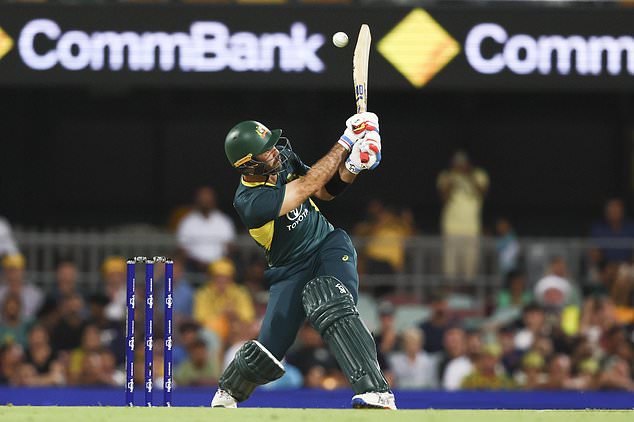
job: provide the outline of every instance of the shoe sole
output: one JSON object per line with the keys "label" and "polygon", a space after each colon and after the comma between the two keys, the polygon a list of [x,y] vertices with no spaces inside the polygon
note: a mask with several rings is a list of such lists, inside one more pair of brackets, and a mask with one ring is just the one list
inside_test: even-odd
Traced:
{"label": "shoe sole", "polygon": [[355,409],[390,409],[390,407],[377,405],[373,405],[366,402],[361,399],[353,399],[352,402],[352,407]]}

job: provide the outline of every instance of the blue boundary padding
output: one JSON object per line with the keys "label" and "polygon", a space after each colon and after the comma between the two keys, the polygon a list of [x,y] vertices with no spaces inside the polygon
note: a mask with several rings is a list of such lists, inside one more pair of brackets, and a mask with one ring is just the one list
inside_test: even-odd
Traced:
{"label": "blue boundary padding", "polygon": [[[402,409],[600,409],[634,409],[634,393],[620,392],[564,392],[560,391],[526,392],[501,391],[495,392],[458,392],[424,391],[396,391],[397,405]],[[16,388],[0,387],[0,405],[10,404],[17,405],[101,406],[123,406],[125,399],[123,388]],[[296,390],[256,391],[250,399],[240,406],[247,407],[310,408],[348,408],[352,394],[351,390],[340,390],[330,391],[302,389]],[[215,389],[209,388],[179,388],[174,390],[173,402],[175,406],[208,406]],[[135,392],[135,404],[143,405],[143,390]],[[155,393],[155,405],[162,405],[162,395],[158,389]]]}

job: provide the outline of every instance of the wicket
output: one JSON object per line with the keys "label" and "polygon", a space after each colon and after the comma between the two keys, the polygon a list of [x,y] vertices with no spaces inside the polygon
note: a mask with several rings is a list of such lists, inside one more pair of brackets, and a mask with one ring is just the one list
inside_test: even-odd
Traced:
{"label": "wicket", "polygon": [[126,406],[134,407],[134,371],[135,337],[134,328],[135,314],[136,263],[145,263],[145,368],[145,405],[149,407],[153,406],[153,320],[154,300],[153,295],[154,273],[154,263],[165,263],[164,338],[164,376],[163,383],[164,405],[170,407],[172,403],[173,373],[172,341],[173,327],[172,321],[173,291],[173,260],[159,256],[148,258],[140,256],[127,259],[127,311],[126,324],[127,328],[126,335]]}

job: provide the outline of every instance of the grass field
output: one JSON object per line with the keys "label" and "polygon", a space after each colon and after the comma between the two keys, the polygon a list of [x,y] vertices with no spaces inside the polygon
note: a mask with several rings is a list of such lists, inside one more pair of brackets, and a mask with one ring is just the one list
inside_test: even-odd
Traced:
{"label": "grass field", "polygon": [[57,422],[251,422],[414,422],[528,422],[595,421],[599,419],[603,422],[624,421],[633,421],[634,411],[553,411],[517,410],[512,411],[496,410],[403,410],[396,411],[364,410],[293,409],[247,408],[234,410],[202,408],[135,408],[113,407],[49,407],[4,406],[0,408],[0,421],[15,422],[34,422],[38,421]]}

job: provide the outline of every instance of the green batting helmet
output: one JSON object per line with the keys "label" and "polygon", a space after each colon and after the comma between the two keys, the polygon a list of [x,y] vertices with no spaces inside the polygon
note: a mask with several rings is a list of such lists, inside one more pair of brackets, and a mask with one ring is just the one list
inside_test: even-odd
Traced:
{"label": "green batting helmet", "polygon": [[[225,153],[231,165],[240,170],[254,169],[261,163],[254,159],[255,156],[269,150],[275,146],[279,139],[282,133],[281,129],[270,130],[262,124],[256,121],[243,121],[234,126],[227,135],[225,141]],[[253,174],[253,170],[249,173]]]}

